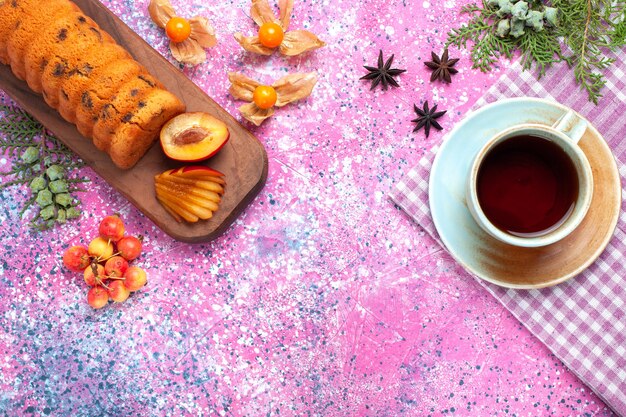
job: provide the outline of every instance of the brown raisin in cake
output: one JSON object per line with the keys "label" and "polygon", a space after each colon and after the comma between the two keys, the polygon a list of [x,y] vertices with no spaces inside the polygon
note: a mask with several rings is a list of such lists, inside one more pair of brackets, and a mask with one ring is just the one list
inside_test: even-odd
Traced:
{"label": "brown raisin in cake", "polygon": [[[91,31],[87,36],[96,39],[102,38],[101,30],[96,33],[91,29],[97,29],[94,22],[81,13],[69,13],[50,22],[42,31],[36,42],[32,42],[25,51],[24,56],[24,64],[26,72],[26,80],[29,86],[33,91],[42,92],[42,84],[41,79],[45,68],[50,58],[57,55],[61,51],[68,42],[73,42],[76,38],[81,39],[86,36],[84,31]],[[114,40],[108,36],[103,36],[102,46],[114,44]],[[96,50],[100,48],[91,48]]]}
{"label": "brown raisin in cake", "polygon": [[22,16],[26,14],[28,9],[40,2],[37,0],[8,0],[0,3],[0,62],[7,65],[9,64],[9,59],[7,49],[8,38],[16,28],[17,23]]}
{"label": "brown raisin in cake", "polygon": [[113,135],[108,152],[115,164],[121,168],[131,168],[137,159],[151,147],[161,128],[168,120],[185,111],[185,105],[175,96],[166,90],[160,89],[153,89],[148,96],[143,98],[146,104],[137,110],[128,120],[124,119]]}
{"label": "brown raisin in cake", "polygon": [[[146,105],[144,98],[150,90],[156,89],[150,85],[155,85],[156,80],[147,73],[143,73],[136,76],[121,86],[115,94],[103,107],[97,121],[94,125],[93,132],[93,139],[95,146],[102,150],[108,151],[113,134],[120,124],[124,121],[128,121],[133,117],[137,110]],[[148,84],[145,80],[151,81]]]}
{"label": "brown raisin in cake", "polygon": [[131,58],[122,58],[111,62],[107,65],[106,69],[95,74],[91,77],[91,82],[83,88],[80,98],[80,105],[75,106],[77,126],[80,132],[88,137],[93,137],[93,133],[94,126],[98,121],[101,114],[109,114],[102,112],[104,106],[108,104],[118,91],[120,87],[135,77],[141,75],[148,75],[147,69]]}
{"label": "brown raisin in cake", "polygon": [[41,2],[30,7],[26,12],[21,14],[16,24],[16,28],[10,34],[7,39],[7,56],[13,72],[16,77],[23,80],[26,78],[24,62],[23,56],[26,48],[33,43],[37,42],[43,27],[47,25],[49,21],[68,14],[73,13],[79,8],[72,3],[58,2],[53,0],[48,2]]}
{"label": "brown raisin in cake", "polygon": [[101,48],[93,48],[85,52],[81,64],[72,71],[68,72],[66,76],[61,82],[59,92],[59,100],[58,109],[61,115],[68,121],[77,125],[77,113],[81,105],[86,105],[90,103],[83,100],[83,96],[86,91],[90,90],[98,90],[98,83],[99,75],[110,71],[109,64],[116,60],[124,59],[131,60],[133,59],[123,48],[116,44],[112,43],[103,44]]}

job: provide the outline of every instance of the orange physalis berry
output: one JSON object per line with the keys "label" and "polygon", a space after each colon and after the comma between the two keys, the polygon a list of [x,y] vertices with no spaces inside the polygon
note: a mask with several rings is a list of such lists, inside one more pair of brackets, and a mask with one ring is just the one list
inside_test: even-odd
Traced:
{"label": "orange physalis berry", "polygon": [[264,109],[268,109],[272,107],[276,103],[277,99],[277,93],[273,87],[261,85],[256,87],[253,94],[253,101],[259,108]]}
{"label": "orange physalis berry", "polygon": [[279,46],[282,42],[284,37],[284,32],[282,28],[279,24],[272,22],[266,22],[260,26],[259,33],[259,40],[262,45],[269,48],[275,48]]}
{"label": "orange physalis berry", "polygon": [[175,43],[180,43],[188,39],[191,33],[191,27],[189,21],[181,17],[172,17],[167,23],[165,28],[166,34],[171,41]]}

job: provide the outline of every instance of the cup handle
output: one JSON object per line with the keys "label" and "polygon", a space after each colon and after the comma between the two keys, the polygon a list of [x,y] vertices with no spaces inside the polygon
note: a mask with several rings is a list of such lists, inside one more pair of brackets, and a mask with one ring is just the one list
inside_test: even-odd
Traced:
{"label": "cup handle", "polygon": [[563,133],[571,139],[575,144],[581,139],[585,132],[587,128],[587,121],[578,116],[576,112],[572,110],[570,110],[563,115],[554,123],[552,127],[557,130]]}

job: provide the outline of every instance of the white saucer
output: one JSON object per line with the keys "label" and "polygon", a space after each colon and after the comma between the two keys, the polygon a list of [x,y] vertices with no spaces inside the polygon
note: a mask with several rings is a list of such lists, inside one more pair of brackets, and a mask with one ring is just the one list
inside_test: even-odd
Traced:
{"label": "white saucer", "polygon": [[539,288],[558,284],[580,273],[592,263],[603,251],[613,235],[621,207],[621,185],[618,169],[610,149],[598,131],[590,124],[579,145],[589,160],[594,176],[594,195],[589,213],[581,225],[569,236],[560,242],[541,248],[518,248],[499,242],[487,234],[477,225],[466,206],[465,195],[465,186],[472,160],[483,144],[496,133],[511,126],[523,123],[538,123],[551,125],[569,109],[557,103],[535,98],[516,98],[502,100],[485,106],[469,115],[454,128],[437,153],[431,171],[429,183],[429,201],[434,224],[442,241],[454,258],[472,275],[492,283],[509,288]]}

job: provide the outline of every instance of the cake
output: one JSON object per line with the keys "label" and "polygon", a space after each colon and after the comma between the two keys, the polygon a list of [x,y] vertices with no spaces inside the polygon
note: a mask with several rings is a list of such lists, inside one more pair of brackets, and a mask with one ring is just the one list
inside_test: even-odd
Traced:
{"label": "cake", "polygon": [[119,82],[124,82],[136,71],[146,71],[122,48],[118,44],[108,43],[99,48],[91,49],[85,52],[79,64],[66,74],[60,81],[58,93],[58,108],[61,115],[68,121],[77,125],[77,115],[81,108],[89,111],[89,105],[94,102],[85,101],[84,96],[87,91],[97,92],[96,98],[107,99],[113,94],[119,83],[112,85],[108,81],[114,71],[114,62],[119,61],[128,62],[128,65],[121,69],[130,71],[125,77],[118,77]]}
{"label": "cake", "polygon": [[[111,139],[109,153],[115,164],[121,167],[129,166],[138,156],[146,152],[152,144],[154,137],[158,135],[162,127],[167,121],[184,112],[184,107],[175,95],[164,89],[155,88],[139,102],[140,105],[132,115],[126,115],[115,131]],[[132,142],[127,138],[133,138]]]}
{"label": "cake", "polygon": [[[114,40],[108,36],[103,36],[101,32],[95,25],[93,21],[80,13],[71,13],[46,24],[37,42],[32,42],[27,48],[24,54],[24,63],[26,70],[26,80],[29,86],[33,91],[42,92],[42,86],[41,77],[50,57],[55,56],[62,50],[68,42],[72,42],[83,39],[87,37],[94,41],[103,38],[103,42],[97,48],[93,48],[85,53],[89,56],[95,51],[100,51],[104,45],[115,45]],[[131,56],[125,51],[124,51],[127,57]],[[123,49],[118,45],[118,49]]]}
{"label": "cake", "polygon": [[121,123],[130,119],[137,110],[146,105],[145,98],[149,90],[155,89],[155,83],[150,75],[146,73],[140,73],[125,82],[117,88],[115,93],[102,107],[97,120],[93,127],[93,134],[94,144],[101,150],[108,150],[110,145],[112,136],[117,128]]}
{"label": "cake", "polygon": [[27,13],[26,10],[40,2],[33,0],[7,0],[0,4],[0,62],[4,64],[9,64],[9,59],[7,51],[7,45],[9,37],[15,29],[19,19]]}
{"label": "cake", "polygon": [[102,114],[102,110],[114,98],[119,88],[139,75],[148,76],[147,70],[131,58],[120,58],[109,63],[105,67],[94,72],[85,86],[77,91],[80,95],[80,104],[75,102],[76,118],[76,124],[80,132],[87,136],[93,136],[93,128]]}
{"label": "cake", "polygon": [[40,93],[47,104],[58,111],[65,120],[76,125],[77,129],[83,136],[92,139],[97,148],[108,153],[115,165],[123,169],[132,168],[154,143],[163,124],[173,117],[185,111],[184,103],[169,91],[108,34],[69,0],[0,0],[0,63],[9,65],[16,77],[24,80],[33,91]]}
{"label": "cake", "polygon": [[8,34],[7,41],[7,55],[8,59],[11,64],[11,68],[16,77],[23,80],[26,78],[25,71],[25,62],[23,56],[27,47],[37,42],[42,29],[51,22],[75,12],[79,8],[72,3],[66,2],[45,1],[30,5],[19,17],[15,24],[15,29]]}

